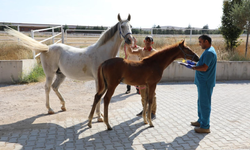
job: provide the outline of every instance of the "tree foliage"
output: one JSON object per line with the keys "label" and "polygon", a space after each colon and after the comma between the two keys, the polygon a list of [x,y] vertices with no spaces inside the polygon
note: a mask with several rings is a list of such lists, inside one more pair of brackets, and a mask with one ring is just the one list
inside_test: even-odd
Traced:
{"label": "tree foliage", "polygon": [[12,24],[10,23],[1,23],[4,25],[0,25],[0,31],[4,31],[4,30],[6,27],[7,26],[12,28],[13,29],[17,30],[17,26],[12,26]]}
{"label": "tree foliage", "polygon": [[240,4],[241,2],[241,0],[225,0],[223,4],[223,12],[222,21],[222,25],[220,29],[220,30],[222,34],[224,39],[225,39],[226,45],[227,50],[229,50],[233,51],[235,47],[236,47],[240,44],[239,41],[237,41],[243,30],[239,28],[233,24],[233,20],[230,14],[232,10],[234,4]]}
{"label": "tree foliage", "polygon": [[247,33],[246,48],[245,53],[245,57],[247,54],[248,38],[249,38],[250,26],[249,24],[250,20],[250,0],[242,0],[242,4],[238,4],[236,3],[234,4],[231,12],[230,13],[231,16],[233,20],[233,24],[242,30],[245,29],[246,29]]}

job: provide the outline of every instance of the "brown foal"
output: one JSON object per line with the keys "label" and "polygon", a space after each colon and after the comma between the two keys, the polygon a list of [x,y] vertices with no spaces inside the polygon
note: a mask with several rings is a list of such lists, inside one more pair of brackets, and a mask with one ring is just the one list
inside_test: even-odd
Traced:
{"label": "brown foal", "polygon": [[106,91],[104,98],[104,121],[107,126],[108,130],[113,130],[108,121],[108,107],[112,96],[116,88],[120,82],[130,85],[144,85],[147,87],[146,96],[147,94],[146,102],[143,108],[143,115],[144,123],[147,124],[146,113],[146,108],[148,104],[148,111],[147,116],[149,123],[150,127],[153,127],[153,124],[151,120],[151,106],[157,83],[161,80],[164,69],[176,59],[181,58],[193,60],[197,62],[199,58],[189,47],[184,44],[184,41],[179,42],[179,43],[172,45],[149,56],[139,61],[130,61],[126,59],[120,58],[113,58],[105,61],[99,66],[98,73],[98,91],[95,95],[95,98],[93,104],[92,109],[89,115],[89,120],[88,125],[91,129],[92,120],[95,108],[96,108],[96,104],[100,101],[102,97]]}

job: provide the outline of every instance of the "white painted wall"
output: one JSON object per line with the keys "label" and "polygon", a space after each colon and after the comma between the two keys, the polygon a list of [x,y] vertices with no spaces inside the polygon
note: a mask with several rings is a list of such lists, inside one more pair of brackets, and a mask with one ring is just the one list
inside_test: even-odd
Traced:
{"label": "white painted wall", "polygon": [[[250,61],[218,61],[217,64],[216,76],[216,80],[220,81],[223,80],[250,80]],[[169,65],[164,71],[161,81],[161,82],[166,81],[194,81],[195,73],[195,71],[187,68],[178,64],[177,61],[175,61]]]}
{"label": "white painted wall", "polygon": [[30,74],[30,73],[37,64],[37,61],[34,59],[25,59],[23,60],[0,60],[0,83],[6,83],[8,84],[13,83],[13,80],[16,81],[20,79],[20,78],[24,78],[26,76]]}
{"label": "white painted wall", "polygon": [[[22,78],[30,73],[35,66],[37,65],[37,61],[34,59],[26,59],[24,60],[15,60],[11,61],[7,60],[1,60],[0,63],[0,83],[13,83],[13,79],[16,80],[20,79],[21,76]],[[250,61],[218,61],[217,64],[217,70],[216,77],[218,81],[225,80],[250,80]],[[194,81],[195,73],[195,71],[187,68],[178,64],[177,61],[175,61],[169,65],[164,71],[161,81],[162,82],[166,81],[169,82],[192,81]]]}

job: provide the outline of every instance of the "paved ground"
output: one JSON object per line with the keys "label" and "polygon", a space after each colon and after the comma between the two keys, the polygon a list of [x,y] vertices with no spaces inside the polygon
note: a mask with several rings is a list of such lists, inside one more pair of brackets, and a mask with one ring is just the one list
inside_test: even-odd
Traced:
{"label": "paved ground", "polygon": [[[62,119],[55,117],[44,122],[38,120],[44,117],[48,117],[48,115],[42,114],[24,119],[20,117],[19,121],[8,124],[3,124],[0,122],[0,150],[11,149],[38,150],[49,149],[55,150],[60,149],[70,150],[93,149],[158,149],[207,149],[250,149],[250,99],[249,97],[250,81],[232,81],[228,82],[218,82],[214,90],[212,101],[211,130],[211,134],[199,134],[195,133],[192,126],[190,126],[190,121],[196,121],[197,117],[197,92],[196,87],[192,82],[182,83],[159,83],[156,90],[157,98],[157,119],[153,121],[155,127],[151,128],[143,124],[143,119],[134,115],[142,110],[140,102],[140,96],[134,93],[136,88],[132,87],[132,92],[127,95],[123,94],[127,86],[123,84],[119,85],[113,97],[112,102],[109,107],[109,121],[113,127],[113,131],[107,131],[104,123],[97,123],[95,117],[91,130],[87,125],[87,115],[78,115],[69,117]],[[20,124],[25,124],[27,127],[18,128]],[[86,106],[84,109],[90,110],[90,106]],[[55,116],[65,113],[65,111],[54,115]],[[94,84],[91,80],[88,84]],[[71,113],[70,109],[67,113]],[[92,93],[94,97],[93,89]]]}

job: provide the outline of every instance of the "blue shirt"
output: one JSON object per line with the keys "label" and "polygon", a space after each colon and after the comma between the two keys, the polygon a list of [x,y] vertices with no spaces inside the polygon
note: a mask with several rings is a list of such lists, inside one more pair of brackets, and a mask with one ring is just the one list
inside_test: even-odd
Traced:
{"label": "blue shirt", "polygon": [[216,71],[217,59],[217,55],[215,50],[214,47],[211,46],[211,47],[205,50],[201,56],[199,61],[198,62],[196,66],[203,66],[201,65],[206,64],[208,67],[207,71],[197,71],[196,69],[195,75],[195,79],[194,83],[197,85],[207,85],[211,87],[214,87],[216,82]]}

